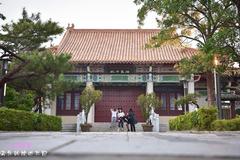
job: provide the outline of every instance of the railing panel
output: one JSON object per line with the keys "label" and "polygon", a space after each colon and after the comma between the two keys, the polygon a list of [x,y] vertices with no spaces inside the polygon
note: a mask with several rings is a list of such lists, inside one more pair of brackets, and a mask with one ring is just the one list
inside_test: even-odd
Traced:
{"label": "railing panel", "polygon": [[[149,74],[91,74],[90,79],[90,81],[99,83],[103,82],[116,83],[144,83],[148,81],[149,79]],[[158,83],[179,83],[180,81],[180,75],[159,75],[154,74],[153,77],[153,82]],[[87,80],[87,75],[81,74],[65,74],[64,76],[66,80],[70,80],[78,82],[86,82]]]}

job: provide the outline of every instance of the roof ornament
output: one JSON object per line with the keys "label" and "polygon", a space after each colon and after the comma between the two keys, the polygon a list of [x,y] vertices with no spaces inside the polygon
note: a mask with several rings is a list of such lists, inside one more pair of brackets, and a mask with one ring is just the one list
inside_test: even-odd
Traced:
{"label": "roof ornament", "polygon": [[67,28],[68,29],[74,29],[74,24],[72,22],[71,26],[69,22]]}

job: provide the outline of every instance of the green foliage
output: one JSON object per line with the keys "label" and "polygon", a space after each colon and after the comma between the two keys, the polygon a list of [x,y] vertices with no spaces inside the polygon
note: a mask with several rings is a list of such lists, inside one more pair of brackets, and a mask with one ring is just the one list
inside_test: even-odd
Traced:
{"label": "green foliage", "polygon": [[[101,100],[102,96],[102,92],[100,90],[96,90],[91,86],[87,86],[83,91],[80,97],[80,101],[82,108],[83,109],[84,109],[86,116],[86,121],[88,117],[88,114],[93,104]],[[87,121],[86,122],[87,124]]]}
{"label": "green foliage", "polygon": [[2,26],[2,29],[0,35],[0,40],[1,38],[0,44],[1,44],[10,50],[18,53],[21,52],[30,51],[34,50],[39,49],[42,44],[47,42],[51,40],[57,35],[63,32],[63,28],[59,26],[56,22],[52,22],[49,18],[49,20],[45,22],[42,21],[40,17],[40,13],[29,15],[26,10],[25,7],[22,12],[22,17],[16,22],[11,22],[10,24],[6,24]]}
{"label": "green foliage", "polygon": [[183,108],[184,105],[193,104],[197,105],[197,99],[199,96],[199,95],[195,93],[193,94],[189,94],[180,98],[176,100],[175,101],[175,106],[182,106]]}
{"label": "green foliage", "polygon": [[173,119],[171,119],[169,120],[169,124],[170,130],[175,130],[179,131],[184,130],[191,130],[192,128],[192,124],[190,118],[191,120],[191,114],[188,113],[184,115],[181,115]]}
{"label": "green foliage", "polygon": [[33,118],[34,120],[34,114],[31,114],[33,113],[18,110],[10,109],[0,108],[0,130],[5,131],[33,131],[34,129],[34,123]]}
{"label": "green foliage", "polygon": [[[183,0],[185,1],[177,0],[134,0],[135,4],[140,6],[138,13],[139,26],[143,25],[144,20],[149,12],[155,12],[159,17],[157,21],[159,25],[159,34],[153,37],[150,41],[147,47],[158,47],[169,41],[174,41],[179,40],[184,46],[193,41],[196,42],[199,49],[199,55],[194,56],[191,58],[180,61],[177,67],[178,70],[183,76],[188,77],[192,74],[206,73],[210,75],[215,67],[213,63],[213,58],[215,54],[219,54],[219,58],[222,63],[216,68],[219,73],[226,71],[226,66],[230,65],[235,60],[240,59],[240,43],[239,39],[240,35],[240,14],[240,8],[237,0],[225,0],[221,1],[211,0]],[[211,76],[207,76],[208,86],[208,99],[211,104],[213,97],[211,93],[213,89],[209,87],[212,82]]]}
{"label": "green foliage", "polygon": [[142,94],[138,96],[137,101],[137,103],[140,107],[142,115],[145,121],[147,121],[150,115],[150,113],[152,108],[155,109],[161,106],[162,103],[161,102],[158,97],[157,97],[155,93],[150,93],[152,94],[145,94],[147,95]]}
{"label": "green foliage", "polygon": [[5,95],[3,106],[7,106],[5,107],[19,110],[31,111],[34,105],[34,100],[33,100],[35,96],[33,92],[27,90],[23,90],[19,92],[17,92],[14,88],[8,87],[7,86],[6,93],[6,97]]}
{"label": "green foliage", "polygon": [[[55,95],[66,90],[71,89],[71,85],[74,82],[64,81],[62,74],[71,70],[72,66],[69,62],[70,56],[66,54],[55,55],[48,51],[37,52],[25,53],[20,56],[30,62],[25,66],[24,66],[22,70],[13,76],[12,79],[13,79],[11,83],[14,87],[20,90],[21,89],[25,89],[30,90],[35,92],[38,97],[49,98],[54,98]],[[13,65],[9,68],[16,68],[13,66],[15,66],[19,65],[19,61],[15,61],[10,65]]]}
{"label": "green foliage", "polygon": [[215,65],[214,64],[214,53],[221,53],[219,52],[213,52],[209,51],[207,55],[203,52],[199,52],[199,54],[192,56],[191,59],[183,58],[179,63],[175,65],[175,67],[180,74],[184,77],[188,78],[189,77],[193,74],[205,73],[209,72],[213,72],[214,67],[218,73],[223,73],[227,68],[228,67],[234,64],[229,55],[225,55],[227,54],[226,53],[230,54],[228,53],[230,52],[226,52],[218,55],[218,61],[222,64],[217,66]]}
{"label": "green foliage", "polygon": [[3,131],[60,131],[61,129],[61,118],[53,116],[44,115],[36,114],[24,111],[17,110],[4,108],[0,108],[0,130]]}
{"label": "green foliage", "polygon": [[35,125],[34,130],[39,131],[60,131],[62,128],[62,122],[60,117],[51,116],[42,114],[35,114],[34,117],[34,123]]}
{"label": "green foliage", "polygon": [[199,54],[191,57],[191,59],[184,58],[175,66],[178,72],[184,77],[188,77],[192,74],[196,74],[210,72],[208,71],[212,72],[212,71],[215,67],[213,63],[214,56],[212,55],[208,55],[201,52]]}
{"label": "green foliage", "polygon": [[63,28],[59,26],[56,22],[54,22],[50,19],[47,21],[42,21],[40,17],[40,13],[34,14],[29,15],[24,7],[22,13],[22,17],[15,22],[11,21],[10,23],[5,24],[1,26],[0,39],[0,49],[4,50],[10,58],[12,62],[10,66],[7,74],[1,78],[0,82],[0,86],[4,85],[4,83],[7,83],[14,87],[17,91],[25,90],[29,90],[33,91],[36,95],[36,99],[38,99],[39,105],[37,106],[41,106],[40,99],[52,98],[58,93],[71,88],[66,88],[70,82],[66,83],[63,79],[60,78],[62,74],[70,70],[72,65],[68,63],[70,56],[66,54],[55,55],[50,51],[43,48],[45,43],[50,41],[57,35],[63,32]]}
{"label": "green foliage", "polygon": [[236,119],[226,120],[217,120],[212,123],[212,126],[213,130],[220,131],[239,131],[240,129],[240,118],[234,118]]}
{"label": "green foliage", "polygon": [[201,108],[197,111],[191,112],[184,115],[182,115],[170,120],[169,123],[170,130],[175,130],[179,131],[184,130],[209,130],[213,129],[211,127],[212,122],[214,122],[217,118],[217,112],[216,107],[212,107],[204,108],[205,107]]}
{"label": "green foliage", "polygon": [[[197,57],[199,61],[190,60],[188,68],[181,68],[193,71],[189,73],[212,71],[212,60],[211,56],[215,54],[226,55],[230,57],[230,61],[239,57],[240,50],[239,49],[240,20],[239,16],[240,10],[239,4],[233,0],[216,1],[214,0],[205,1],[199,0],[187,0],[183,1],[175,0],[134,0],[135,4],[140,6],[138,13],[138,21],[141,27],[148,13],[152,11],[158,14],[161,18],[157,20],[160,28],[158,36],[153,37],[152,47],[158,47],[167,41],[179,39],[185,44],[191,41],[196,41],[203,54],[209,55],[205,57]],[[221,63],[225,65],[227,63]]]}
{"label": "green foliage", "polygon": [[153,47],[157,47],[166,42],[180,38],[183,42],[187,43],[190,41],[196,41],[199,47],[203,49],[207,54],[211,53],[222,53],[214,51],[221,49],[220,50],[228,48],[228,52],[229,51],[234,54],[239,53],[239,44],[237,40],[239,38],[240,20],[239,16],[240,10],[239,3],[233,1],[236,0],[228,0],[220,1],[210,0],[206,1],[200,0],[187,0],[183,1],[175,0],[134,0],[135,4],[140,6],[140,9],[138,11],[138,22],[141,27],[146,17],[149,12],[153,12],[157,13],[158,17],[157,22],[159,25],[160,31],[158,35],[154,39],[156,43]]}

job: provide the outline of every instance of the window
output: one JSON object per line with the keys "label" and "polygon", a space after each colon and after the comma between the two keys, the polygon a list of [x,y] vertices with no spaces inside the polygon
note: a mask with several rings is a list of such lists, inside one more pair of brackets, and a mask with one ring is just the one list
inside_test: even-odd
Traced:
{"label": "window", "polygon": [[66,93],[66,110],[70,110],[71,108],[71,93]]}
{"label": "window", "polygon": [[62,110],[64,110],[64,95],[60,95],[59,97],[58,95],[58,107]]}
{"label": "window", "polygon": [[80,93],[74,93],[74,110],[79,110],[80,97]]}
{"label": "window", "polygon": [[72,115],[77,115],[81,109],[80,100],[81,90],[74,90],[72,91],[64,92],[64,94],[57,96],[57,101],[56,106],[57,104],[56,113],[58,115],[69,115],[74,116]]}
{"label": "window", "polygon": [[174,94],[170,94],[169,98],[170,96],[170,110],[175,110],[175,104],[174,103],[175,99],[175,95]]}
{"label": "window", "polygon": [[166,110],[166,95],[164,94],[161,95],[162,107],[161,106],[162,110]]}

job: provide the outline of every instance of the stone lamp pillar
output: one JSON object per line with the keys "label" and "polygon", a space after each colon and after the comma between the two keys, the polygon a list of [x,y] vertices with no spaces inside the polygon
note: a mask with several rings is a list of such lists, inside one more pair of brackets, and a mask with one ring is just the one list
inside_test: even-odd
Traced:
{"label": "stone lamp pillar", "polygon": [[[88,114],[88,117],[87,122],[90,123],[94,123],[95,120],[94,119],[95,115],[94,117],[95,113],[95,106],[94,103],[90,110]],[[86,87],[90,86],[94,87],[93,84],[91,77],[90,70],[90,66],[87,66],[87,78]]]}
{"label": "stone lamp pillar", "polygon": [[146,94],[149,94],[154,92],[153,78],[152,71],[152,66],[149,66],[149,72],[147,81]]}

